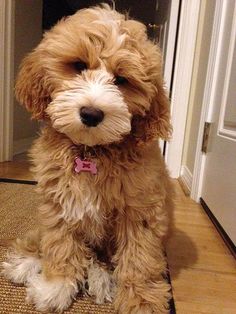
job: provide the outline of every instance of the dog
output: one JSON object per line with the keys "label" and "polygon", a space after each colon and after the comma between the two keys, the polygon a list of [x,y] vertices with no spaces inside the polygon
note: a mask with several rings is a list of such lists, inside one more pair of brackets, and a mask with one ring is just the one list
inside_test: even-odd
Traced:
{"label": "dog", "polygon": [[22,62],[16,82],[16,97],[32,114],[32,118],[44,121],[40,136],[34,143],[30,153],[32,159],[35,178],[38,182],[37,189],[44,200],[38,210],[39,228],[16,240],[3,265],[3,274],[14,283],[24,283],[27,288],[27,301],[33,303],[37,310],[62,312],[67,309],[80,290],[92,297],[96,303],[113,302],[116,312],[123,314],[137,314],[168,313],[168,304],[170,297],[170,286],[165,279],[167,268],[162,246],[167,236],[170,220],[169,215],[173,207],[171,183],[159,148],[158,139],[169,139],[171,131],[169,103],[162,76],[162,61],[160,49],[147,38],[145,25],[119,13],[106,4],[81,10],[69,17],[63,19],[45,34],[41,42]]}

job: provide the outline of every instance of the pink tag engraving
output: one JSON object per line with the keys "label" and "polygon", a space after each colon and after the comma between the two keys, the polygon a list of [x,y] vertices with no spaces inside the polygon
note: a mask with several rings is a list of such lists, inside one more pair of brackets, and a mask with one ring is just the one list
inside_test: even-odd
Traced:
{"label": "pink tag engraving", "polygon": [[76,157],[75,160],[75,169],[74,167],[75,172],[79,173],[83,171],[91,172],[93,175],[97,174],[97,169],[96,164],[97,163],[86,160],[83,160],[78,157]]}

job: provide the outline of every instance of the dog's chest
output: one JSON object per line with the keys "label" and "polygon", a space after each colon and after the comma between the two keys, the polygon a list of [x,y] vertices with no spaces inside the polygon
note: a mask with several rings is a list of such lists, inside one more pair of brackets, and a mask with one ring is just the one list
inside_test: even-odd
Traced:
{"label": "dog's chest", "polygon": [[[79,165],[75,162],[75,158],[79,156],[78,152],[70,149],[66,143],[57,146],[49,145],[43,150],[42,146],[47,141],[42,138],[36,142],[32,151],[32,155],[34,160],[36,179],[39,183],[39,192],[44,196],[45,200],[55,204],[60,205],[61,209],[58,213],[62,218],[69,222],[75,223],[84,220],[86,216],[94,221],[101,221],[101,217],[106,219],[111,213],[115,209],[123,213],[126,207],[140,207],[140,203],[144,207],[150,206],[154,202],[155,194],[147,198],[145,194],[153,192],[154,179],[151,175],[154,171],[154,169],[151,162],[142,163],[141,155],[133,158],[127,153],[123,151],[123,155],[117,151],[104,154],[99,157],[87,159],[93,164]],[[92,171],[87,171],[89,166],[93,168]],[[75,170],[78,165],[81,171]],[[94,163],[96,166],[96,172],[94,169]]]}
{"label": "dog's chest", "polygon": [[97,162],[96,166],[98,170],[96,174],[83,169],[79,172],[75,171],[75,167],[73,166],[70,178],[61,178],[58,183],[57,190],[57,194],[56,198],[59,200],[62,210],[60,214],[66,221],[81,221],[86,217],[99,223],[99,221],[109,215],[114,208],[120,208],[124,207],[124,197],[122,191],[122,181],[121,170],[117,168],[113,169],[111,166],[109,170],[101,163]]}

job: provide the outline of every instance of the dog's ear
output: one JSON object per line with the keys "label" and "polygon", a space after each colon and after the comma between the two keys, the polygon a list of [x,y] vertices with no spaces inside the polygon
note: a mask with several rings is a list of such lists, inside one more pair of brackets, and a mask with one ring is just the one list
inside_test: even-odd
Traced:
{"label": "dog's ear", "polygon": [[39,52],[38,53],[37,48],[33,52],[26,56],[23,60],[20,67],[16,82],[15,90],[16,98],[20,104],[24,105],[28,111],[32,113],[32,118],[37,119],[43,119],[45,115],[44,111],[50,101],[50,98],[47,86],[48,80],[43,67],[43,62]]}
{"label": "dog's ear", "polygon": [[138,142],[147,142],[159,138],[166,140],[170,139],[172,131],[172,127],[170,121],[170,104],[165,87],[163,77],[163,61],[161,51],[158,45],[148,40],[141,43],[141,50],[144,56],[145,62],[143,66],[146,71],[148,79],[152,86],[152,92],[149,96],[150,109],[145,112],[147,113],[143,116],[139,115],[133,117],[132,124],[132,133],[136,138]]}
{"label": "dog's ear", "polygon": [[150,111],[147,115],[148,119],[147,124],[147,133],[149,133],[150,138],[154,138],[158,137],[164,140],[168,140],[170,138],[172,131],[172,127],[170,123],[170,104],[169,99],[166,92],[163,87],[164,86],[159,86],[156,92],[156,95],[151,105]]}
{"label": "dog's ear", "polygon": [[142,23],[135,20],[125,20],[123,23],[125,29],[127,33],[131,35],[131,37],[136,39],[138,41],[142,40],[146,40],[147,38],[147,31],[146,26]]}
{"label": "dog's ear", "polygon": [[172,132],[172,128],[170,122],[170,107],[169,100],[163,86],[159,86],[155,92],[155,96],[151,104],[150,110],[146,114],[144,117],[138,116],[134,116],[132,122],[132,132],[139,142],[147,142],[155,139],[160,138],[167,141],[170,137]]}

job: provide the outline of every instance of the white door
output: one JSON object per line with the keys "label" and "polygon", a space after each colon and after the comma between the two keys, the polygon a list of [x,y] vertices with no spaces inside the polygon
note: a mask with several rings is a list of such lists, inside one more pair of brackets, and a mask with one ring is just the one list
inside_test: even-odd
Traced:
{"label": "white door", "polygon": [[230,0],[226,1],[222,0],[217,4],[215,19],[215,32],[212,37],[216,44],[215,58],[214,62],[213,87],[211,91],[211,103],[209,107],[208,117],[207,121],[212,123],[211,126],[208,147],[206,156],[201,197],[214,215],[234,244],[236,244],[236,0]]}

